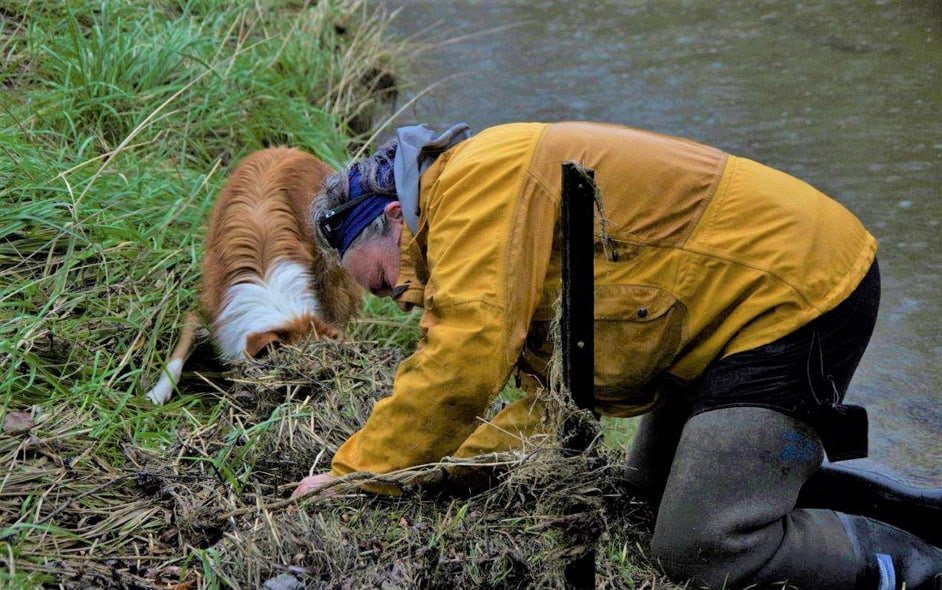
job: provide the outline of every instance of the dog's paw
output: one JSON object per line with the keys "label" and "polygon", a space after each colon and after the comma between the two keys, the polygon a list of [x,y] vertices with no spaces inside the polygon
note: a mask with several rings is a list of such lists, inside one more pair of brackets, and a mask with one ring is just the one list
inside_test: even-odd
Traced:
{"label": "dog's paw", "polygon": [[163,405],[172,395],[159,390],[156,387],[149,391],[145,396],[155,405]]}
{"label": "dog's paw", "polygon": [[172,396],[174,388],[182,373],[182,360],[173,360],[168,364],[157,383],[146,395],[149,400],[156,405],[162,405],[168,401]]}
{"label": "dog's paw", "polygon": [[146,396],[154,405],[162,405],[168,401],[172,397],[173,385],[166,377],[162,376],[158,384],[147,393]]}

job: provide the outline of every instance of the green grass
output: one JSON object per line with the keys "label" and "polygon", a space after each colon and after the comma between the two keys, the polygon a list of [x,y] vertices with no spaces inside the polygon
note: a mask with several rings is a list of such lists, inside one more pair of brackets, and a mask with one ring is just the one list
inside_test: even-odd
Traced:
{"label": "green grass", "polygon": [[[103,418],[117,417],[128,404],[139,410],[125,427],[145,438],[151,430],[146,404],[137,395],[159,365],[184,312],[192,306],[207,213],[230,165],[249,152],[270,145],[287,144],[303,148],[335,165],[343,162],[364,131],[363,118],[376,112],[381,96],[369,90],[389,81],[391,58],[378,40],[384,26],[356,1],[259,3],[195,0],[188,2],[6,2],[3,7],[0,53],[7,57],[0,71],[0,85],[5,87],[0,104],[0,298],[1,396],[5,407],[56,401],[95,409]],[[105,439],[117,430],[111,424],[97,433]]]}

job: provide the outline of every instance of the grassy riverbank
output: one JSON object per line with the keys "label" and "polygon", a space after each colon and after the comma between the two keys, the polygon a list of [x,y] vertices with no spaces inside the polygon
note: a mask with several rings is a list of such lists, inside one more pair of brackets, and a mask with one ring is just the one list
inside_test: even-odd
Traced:
{"label": "grassy riverbank", "polygon": [[170,405],[155,409],[140,394],[152,382],[194,297],[206,215],[230,167],[243,155],[270,144],[302,147],[336,166],[365,141],[397,89],[394,57],[403,51],[385,38],[385,18],[357,0],[234,2],[219,0],[112,2],[0,0],[0,397],[5,430],[0,439],[0,588],[37,586],[150,588],[255,587],[280,572],[337,587],[470,585],[485,587],[526,587],[532,583],[552,584],[572,547],[571,523],[559,516],[577,509],[604,514],[599,575],[605,587],[667,587],[644,559],[645,508],[619,493],[618,450],[604,450],[593,465],[549,452],[491,492],[469,499],[432,499],[422,494],[389,501],[353,493],[297,507],[282,501],[315,459],[324,467],[334,449],[365,417],[374,398],[387,392],[394,365],[416,341],[416,324],[375,299],[352,331],[354,343],[313,345],[304,351],[284,350],[264,365],[229,369],[198,361]]}
{"label": "grassy riverbank", "polygon": [[306,149],[333,164],[344,162],[351,147],[351,132],[366,132],[379,96],[370,90],[391,83],[389,56],[380,43],[383,22],[367,17],[360,2],[322,2],[307,10],[290,2],[263,3],[267,8],[214,0],[147,3],[105,2],[44,3],[23,1],[4,3],[1,44],[3,100],[0,116],[0,195],[4,222],[0,228],[0,262],[4,270],[0,333],[5,359],[1,394],[7,399],[42,402],[57,394],[66,402],[113,412],[130,403],[142,377],[141,368],[157,366],[166,350],[170,333],[192,301],[205,217],[230,165],[245,154],[268,145],[288,144]]}

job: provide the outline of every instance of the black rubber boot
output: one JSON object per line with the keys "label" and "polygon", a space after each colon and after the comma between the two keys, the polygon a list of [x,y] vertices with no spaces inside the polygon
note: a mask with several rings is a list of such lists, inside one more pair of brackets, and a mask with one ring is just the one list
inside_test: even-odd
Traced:
{"label": "black rubber boot", "polygon": [[798,501],[799,507],[832,509],[841,512],[869,517],[887,523],[916,535],[932,545],[942,546],[942,489],[927,489],[908,486],[885,475],[844,465],[824,464],[802,488]]}
{"label": "black rubber boot", "polygon": [[869,518],[854,515],[838,514],[856,552],[868,565],[867,571],[855,588],[862,590],[913,590],[942,590],[942,549],[929,545],[916,536],[897,528]]}

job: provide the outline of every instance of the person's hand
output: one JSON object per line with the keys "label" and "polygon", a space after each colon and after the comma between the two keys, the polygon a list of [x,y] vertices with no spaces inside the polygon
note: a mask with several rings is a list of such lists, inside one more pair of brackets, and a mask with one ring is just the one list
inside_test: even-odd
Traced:
{"label": "person's hand", "polygon": [[[298,498],[302,496],[316,492],[326,485],[332,482],[335,478],[328,473],[322,473],[315,475],[309,476],[302,479],[296,489],[292,493],[291,498]],[[327,495],[329,495],[333,492],[328,492]]]}

